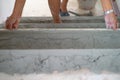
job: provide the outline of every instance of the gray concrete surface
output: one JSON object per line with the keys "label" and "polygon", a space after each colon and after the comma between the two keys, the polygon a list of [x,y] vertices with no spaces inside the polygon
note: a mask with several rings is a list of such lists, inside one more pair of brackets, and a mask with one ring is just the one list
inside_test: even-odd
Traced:
{"label": "gray concrete surface", "polygon": [[19,26],[19,28],[25,29],[26,28],[47,28],[48,29],[53,28],[57,28],[55,29],[61,28],[65,29],[68,28],[66,29],[71,28],[77,28],[75,29],[79,28],[77,29],[82,28],[105,28],[105,23],[63,23],[59,24],[47,23],[48,24],[42,23],[21,23]]}
{"label": "gray concrete surface", "polygon": [[0,49],[119,49],[120,47],[120,30],[115,31],[111,30],[103,29],[63,29],[65,28],[57,29],[47,29],[37,28],[34,28],[30,29],[21,29],[13,31],[3,30],[1,28],[0,33]]}
{"label": "gray concrete surface", "polygon": [[[106,22],[104,21],[104,17],[102,16],[79,16],[81,17],[77,16],[70,16],[68,17],[61,17],[63,23],[102,23]],[[21,23],[51,23],[53,19],[50,17],[24,17],[21,19]],[[118,17],[119,22],[120,21],[120,17]]]}
{"label": "gray concrete surface", "polygon": [[[82,16],[84,17],[63,17],[62,19],[64,23],[60,24],[56,24],[50,23],[52,20],[52,18],[48,17],[27,17],[22,18],[20,25],[18,30],[10,31],[2,29],[0,29],[0,49],[72,49],[94,49],[92,48],[99,49],[113,49],[120,48],[120,30],[115,31],[111,30],[105,29],[105,25],[103,17],[88,17]],[[2,25],[0,25],[0,26],[4,26]],[[70,23],[71,22],[73,23]]]}
{"label": "gray concrete surface", "polygon": [[[103,17],[99,16],[101,17],[91,16],[79,16],[81,17],[75,16],[70,16],[68,17],[61,17],[61,18],[64,24],[65,23],[85,23],[83,22],[89,23],[94,22],[95,23],[99,22],[97,23],[104,22],[104,17],[102,16]],[[22,23],[51,23],[53,19],[51,18],[53,17],[22,17],[21,22]]]}
{"label": "gray concrete surface", "polygon": [[[20,24],[20,28],[17,30],[9,31],[4,29],[0,29],[0,72],[12,74],[17,73],[25,74],[30,73],[47,73],[52,72],[57,70],[58,71],[74,70],[78,70],[82,68],[87,68],[95,72],[107,71],[110,72],[120,73],[120,28],[116,31],[105,29],[105,27],[102,17],[96,18],[92,21],[91,17],[76,18],[71,17],[65,19],[69,21],[71,20],[71,22],[76,20],[80,21],[84,21],[80,23],[77,22],[69,23],[66,22],[61,24],[56,24],[50,23],[45,21],[45,18],[42,19],[44,23],[38,22],[40,18],[26,18],[22,20]],[[93,22],[96,21],[98,22]]]}
{"label": "gray concrete surface", "polygon": [[106,71],[107,72],[120,73],[120,49],[57,49],[47,50],[41,49],[43,50],[0,50],[0,72],[11,74],[17,73],[21,74],[40,73],[47,73],[55,71],[59,71],[74,70],[78,70],[84,68],[86,68],[93,72],[99,73],[100,72]]}
{"label": "gray concrete surface", "polygon": [[[105,28],[105,23],[104,18],[100,16],[101,17],[89,16],[83,16],[77,17],[79,16],[75,17],[72,16],[68,17],[62,17],[62,22],[64,23],[60,24],[53,24],[52,18],[50,17],[24,17],[22,18],[20,23],[19,28]],[[0,25],[0,28],[3,28],[4,26],[5,25]],[[118,17],[119,23],[120,21],[120,17]]]}

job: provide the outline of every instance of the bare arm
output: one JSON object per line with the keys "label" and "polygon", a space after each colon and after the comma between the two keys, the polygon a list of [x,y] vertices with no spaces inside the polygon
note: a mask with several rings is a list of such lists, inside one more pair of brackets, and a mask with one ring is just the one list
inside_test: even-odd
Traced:
{"label": "bare arm", "polygon": [[105,11],[112,9],[112,7],[111,0],[101,0],[103,9]]}
{"label": "bare arm", "polygon": [[19,23],[22,13],[24,5],[26,0],[16,0],[15,4],[14,9],[11,15],[6,21],[6,29],[11,29],[9,30],[16,29],[18,27]]}
{"label": "bare arm", "polygon": [[16,0],[14,8],[12,15],[13,16],[17,17],[21,17],[24,5],[26,0]]}
{"label": "bare arm", "polygon": [[112,0],[112,3],[114,11],[117,16],[120,16],[120,13],[118,5],[116,0]]}
{"label": "bare arm", "polygon": [[[106,15],[105,16],[106,27],[109,28],[116,30],[118,27],[118,23],[117,18],[114,12],[112,12]],[[111,0],[101,0],[102,4],[102,5],[104,12],[111,10],[113,10],[112,3],[111,5]]]}

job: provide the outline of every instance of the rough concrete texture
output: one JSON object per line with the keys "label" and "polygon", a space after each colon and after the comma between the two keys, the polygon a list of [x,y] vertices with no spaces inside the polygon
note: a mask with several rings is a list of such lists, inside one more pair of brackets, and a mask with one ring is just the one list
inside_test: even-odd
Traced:
{"label": "rough concrete texture", "polygon": [[21,74],[36,73],[46,73],[56,71],[76,70],[78,70],[82,68],[86,68],[93,72],[99,72],[106,71],[111,72],[120,73],[120,49],[73,49],[75,50],[71,49],[66,50],[64,49],[53,49],[51,50],[0,50],[0,72],[2,72],[12,74],[17,73]]}

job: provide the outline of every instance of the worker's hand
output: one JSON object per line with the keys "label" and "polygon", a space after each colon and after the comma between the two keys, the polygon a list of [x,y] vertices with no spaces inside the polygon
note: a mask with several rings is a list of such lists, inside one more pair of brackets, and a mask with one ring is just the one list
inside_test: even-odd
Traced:
{"label": "worker's hand", "polygon": [[105,15],[105,18],[106,26],[109,30],[110,29],[116,30],[118,27],[119,26],[116,15],[114,13],[110,13],[110,14]]}
{"label": "worker's hand", "polygon": [[20,21],[20,18],[16,18],[11,16],[9,17],[8,17],[5,24],[5,28],[10,30],[17,29]]}

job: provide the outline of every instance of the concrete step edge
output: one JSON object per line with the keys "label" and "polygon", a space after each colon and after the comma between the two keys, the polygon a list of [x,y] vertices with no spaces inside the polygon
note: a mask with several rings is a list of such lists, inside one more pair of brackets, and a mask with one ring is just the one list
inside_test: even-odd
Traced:
{"label": "concrete step edge", "polygon": [[[57,29],[61,28],[65,28],[63,29],[68,28],[72,28],[76,29],[77,27],[77,29],[82,28],[80,29],[85,28],[92,28],[90,29],[95,28],[102,28],[100,29],[106,28],[106,27],[105,23],[63,23],[59,24],[49,23],[20,23],[19,25],[19,29],[23,28],[21,29],[34,28],[42,28],[47,29],[45,28],[50,29],[50,28],[52,29],[56,28],[55,29],[59,28]],[[0,27],[0,29],[4,28],[4,24],[1,24]],[[120,25],[119,26],[120,28]]]}
{"label": "concrete step edge", "polygon": [[[87,23],[93,22],[97,22],[95,23],[100,22],[105,22],[104,19],[103,15],[102,17],[100,16],[101,17],[95,16],[90,16],[92,17],[88,16],[83,16],[79,17],[71,16],[69,17],[63,17],[61,18],[64,24],[65,23],[78,23],[89,22]],[[50,17],[24,17],[21,19],[21,23],[49,23],[54,22],[51,20],[54,20]],[[119,22],[120,21],[120,17],[118,17]]]}

